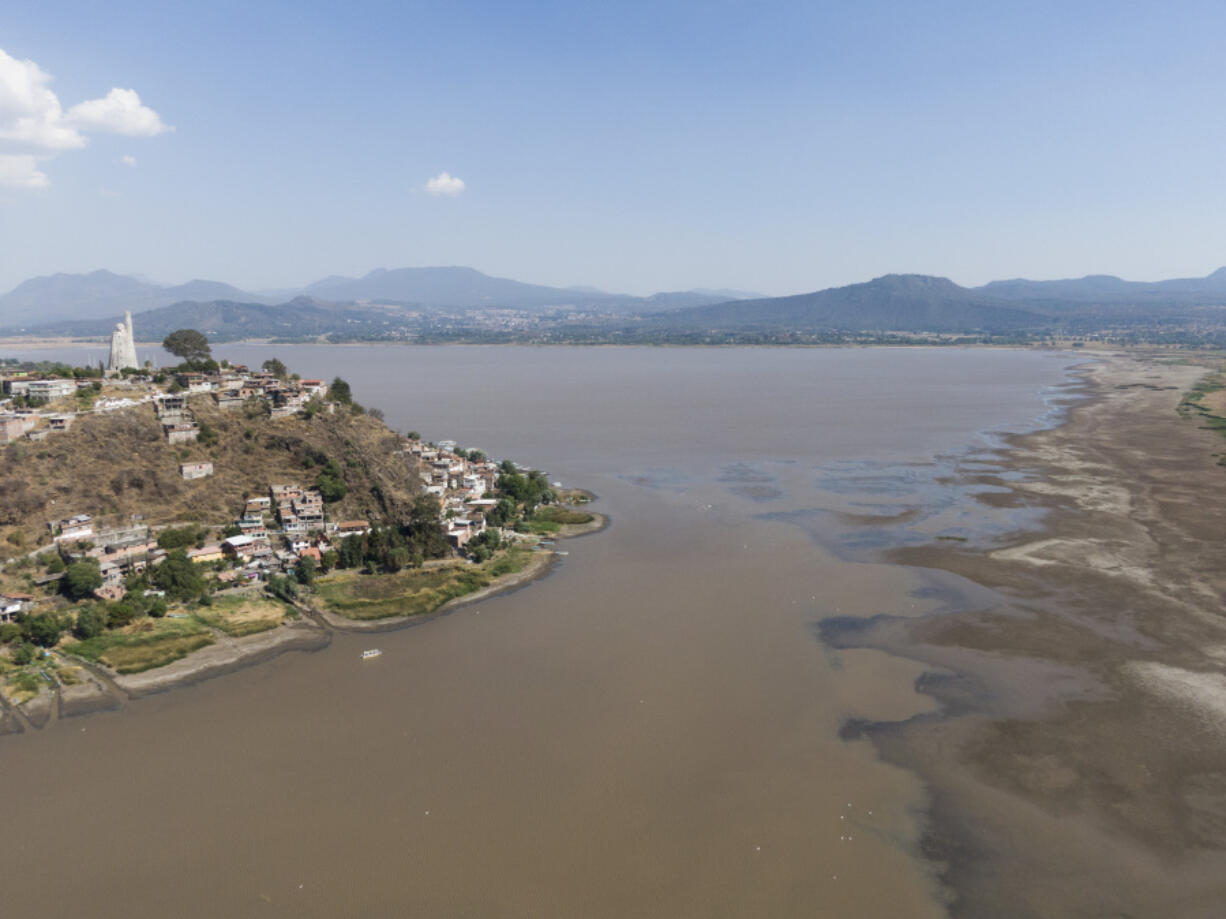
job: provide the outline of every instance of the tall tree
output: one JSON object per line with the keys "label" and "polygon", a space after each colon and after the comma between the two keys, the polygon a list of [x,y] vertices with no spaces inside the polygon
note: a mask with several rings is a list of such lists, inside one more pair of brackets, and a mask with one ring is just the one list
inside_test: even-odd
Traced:
{"label": "tall tree", "polygon": [[288,369],[284,363],[277,358],[274,357],[262,362],[262,371],[275,375],[278,379],[285,379],[288,375]]}
{"label": "tall tree", "polygon": [[72,599],[77,600],[82,599],[90,595],[103,584],[103,579],[98,561],[91,558],[77,560],[67,567],[62,582],[64,592]]}
{"label": "tall tree", "polygon": [[350,386],[347,382],[338,376],[334,378],[329,388],[329,394],[333,400],[342,404],[348,404],[352,403],[352,394]]}
{"label": "tall tree", "polygon": [[193,329],[179,329],[169,334],[162,343],[164,349],[170,353],[188,361],[208,360],[211,356],[211,350],[207,337],[202,333]]}

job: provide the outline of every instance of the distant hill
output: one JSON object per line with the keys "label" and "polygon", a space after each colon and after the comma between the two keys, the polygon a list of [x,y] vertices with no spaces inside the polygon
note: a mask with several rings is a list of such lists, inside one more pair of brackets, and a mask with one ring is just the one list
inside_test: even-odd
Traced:
{"label": "distant hill", "polygon": [[422,268],[377,269],[360,278],[332,276],[308,285],[302,292],[306,296],[335,301],[388,302],[446,309],[507,308],[527,309],[594,304],[609,306],[629,298],[597,292],[541,286],[487,275],[469,267],[420,267]]}
{"label": "distant hill", "polygon": [[85,274],[57,274],[30,279],[0,297],[0,327],[21,327],[63,319],[88,319],[119,315],[125,310],[142,311],[190,299],[249,299],[237,288],[220,282],[196,280],[178,286],[161,286],[105,270],[99,270]]}
{"label": "distant hill", "polygon": [[1156,304],[1178,306],[1226,304],[1226,266],[1203,278],[1174,279],[1155,282],[1131,282],[1111,275],[1095,275],[1074,279],[1039,281],[1021,279],[994,281],[975,290],[991,297],[1014,300],[1041,301],[1057,301],[1101,305],[1120,304],[1133,305]]}
{"label": "distant hill", "polygon": [[[398,311],[374,307],[367,308],[321,303],[306,297],[299,297],[287,303],[275,304],[241,302],[225,300],[204,302],[186,301],[134,314],[134,327],[138,341],[158,341],[178,328],[196,328],[214,341],[229,341],[250,338],[306,338],[340,331],[353,335],[368,336],[402,324],[395,319]],[[42,336],[88,337],[105,336],[114,327],[116,316],[97,320],[74,320],[38,325],[32,330]]]}
{"label": "distant hill", "polygon": [[792,296],[733,301],[715,305],[684,309],[649,317],[661,329],[695,328],[704,330],[791,329],[801,331],[824,329],[856,331],[896,330],[953,333],[981,331],[1003,332],[1039,328],[1052,324],[1050,317],[959,286],[948,279],[921,275],[887,275],[868,282]]}
{"label": "distant hill", "polygon": [[573,308],[595,312],[653,311],[714,303],[734,298],[738,292],[700,290],[664,293],[645,298],[605,292],[589,287],[557,288],[490,276],[469,267],[423,267],[388,270],[379,268],[359,278],[332,275],[303,287],[247,292],[226,283],[198,280],[175,286],[162,286],[104,270],[83,274],[60,274],[29,279],[0,298],[0,330],[26,329],[54,321],[87,320],[121,315],[125,309],[137,313],[187,301],[201,302],[222,301],[272,305],[303,296],[319,301],[386,304],[409,308],[450,311],[495,308],[534,310]]}
{"label": "distant hill", "polygon": [[[754,338],[761,331],[772,341],[793,332],[803,334],[905,332],[956,334],[1066,331],[1084,334],[1105,328],[1147,329],[1168,338],[1174,329],[1226,328],[1226,267],[1206,277],[1142,283],[1105,275],[1054,281],[1009,280],[966,289],[946,278],[914,274],[890,274],[867,282],[784,297],[741,297],[736,291],[697,289],[639,297],[584,288],[557,288],[490,276],[469,267],[432,267],[373,271],[360,278],[330,276],[307,286],[307,293],[279,302],[217,282],[197,281],[165,288],[105,271],[31,279],[0,299],[0,333],[94,338],[108,333],[125,308],[133,311],[139,340],[159,340],[175,328],[196,327],[217,341],[256,338],[358,340],[481,341],[535,340],[604,341],[701,340],[708,333]],[[511,309],[536,315],[512,321],[486,310]]]}

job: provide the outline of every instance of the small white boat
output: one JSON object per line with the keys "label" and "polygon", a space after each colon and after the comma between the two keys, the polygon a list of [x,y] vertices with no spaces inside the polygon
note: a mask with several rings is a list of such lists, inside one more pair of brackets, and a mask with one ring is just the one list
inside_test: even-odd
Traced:
{"label": "small white boat", "polygon": [[376,658],[382,654],[381,649],[370,649],[362,652],[361,657],[362,660],[367,660]]}

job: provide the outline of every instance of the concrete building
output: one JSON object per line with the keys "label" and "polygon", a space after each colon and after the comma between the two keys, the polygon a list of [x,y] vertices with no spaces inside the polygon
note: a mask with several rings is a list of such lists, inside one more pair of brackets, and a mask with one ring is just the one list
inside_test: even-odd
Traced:
{"label": "concrete building", "polygon": [[212,462],[190,462],[190,463],[180,463],[180,471],[183,479],[190,480],[211,476],[214,471]]}

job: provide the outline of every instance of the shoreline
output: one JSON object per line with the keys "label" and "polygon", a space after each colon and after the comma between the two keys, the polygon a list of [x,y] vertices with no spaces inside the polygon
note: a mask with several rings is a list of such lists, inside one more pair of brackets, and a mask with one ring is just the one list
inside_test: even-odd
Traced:
{"label": "shoreline", "polygon": [[[58,686],[53,692],[46,691],[19,705],[0,697],[0,734],[40,730],[52,721],[117,708],[128,700],[191,685],[258,665],[290,651],[315,652],[329,648],[335,635],[397,631],[428,623],[477,602],[513,592],[551,574],[561,558],[557,551],[536,551],[524,569],[503,576],[478,591],[455,598],[426,613],[373,620],[350,619],[307,604],[295,604],[303,617],[263,632],[239,638],[217,635],[214,642],[162,667],[133,674],[121,674],[104,665],[65,655],[65,659],[83,670],[80,684]],[[564,527],[554,538],[559,541],[599,533],[611,524],[607,514],[592,512],[595,519],[587,524]]]}
{"label": "shoreline", "polygon": [[992,488],[973,499],[995,509],[1042,510],[1040,525],[980,545],[934,541],[885,551],[886,562],[951,573],[993,593],[990,604],[951,601],[950,609],[919,619],[827,620],[821,624],[822,641],[837,648],[873,648],[931,667],[915,687],[938,701],[938,711],[897,723],[848,722],[842,735],[869,738],[886,761],[918,774],[929,792],[923,850],[952,896],[951,914],[955,917],[1117,914],[1207,916],[1226,893],[1226,768],[1226,617],[1226,583],[1215,548],[1226,509],[1226,473],[1216,461],[1226,441],[1175,412],[1181,397],[1210,367],[1172,363],[1168,354],[1095,354],[1066,391],[1080,394],[1050,428],[1004,437],[984,469],[959,472],[962,483]]}
{"label": "shoreline", "polygon": [[[437,608],[426,613],[369,620],[352,619],[312,606],[301,608],[306,614],[323,622],[327,628],[340,632],[357,633],[372,633],[393,631],[424,624],[480,601],[513,592],[549,575],[560,561],[559,551],[536,551],[527,566],[519,571],[508,574],[477,591],[449,600]],[[608,514],[591,512],[594,519],[590,523],[565,525],[552,538],[559,541],[593,535],[607,529],[611,522]],[[588,493],[593,501],[595,496]]]}
{"label": "shoreline", "polygon": [[424,624],[446,615],[474,602],[513,591],[549,574],[557,562],[557,553],[537,552],[526,566],[519,571],[508,574],[480,590],[449,600],[435,609],[420,614],[364,620],[348,618],[314,606],[308,608],[308,615],[323,621],[327,628],[338,632],[359,633],[389,632]]}
{"label": "shoreline", "polygon": [[[884,342],[725,343],[631,342],[511,341],[494,343],[483,341],[277,341],[266,338],[214,341],[215,347],[242,346],[298,347],[402,347],[439,348],[463,347],[470,348],[552,348],[563,347],[593,349],[641,348],[648,349],[864,349],[910,349],[923,348],[1015,350],[1062,352],[1073,350],[1070,345],[1037,343],[971,343],[947,341],[928,341],[912,343]],[[67,337],[26,338],[20,337],[0,337],[0,348],[16,351],[61,348],[108,348],[107,337],[92,339]],[[1095,357],[1121,350],[1121,346],[1089,343],[1075,352]],[[161,348],[161,341],[138,342],[134,345],[139,349]],[[1199,353],[1172,345],[1168,353],[1174,355]]]}

